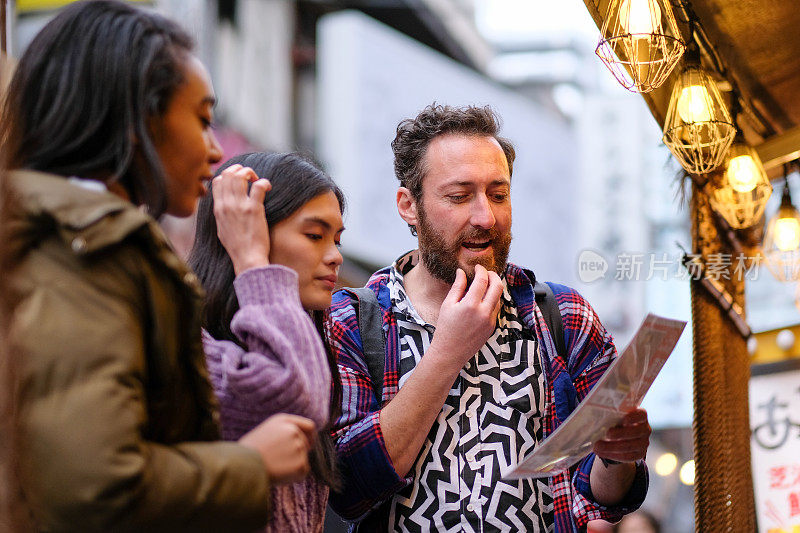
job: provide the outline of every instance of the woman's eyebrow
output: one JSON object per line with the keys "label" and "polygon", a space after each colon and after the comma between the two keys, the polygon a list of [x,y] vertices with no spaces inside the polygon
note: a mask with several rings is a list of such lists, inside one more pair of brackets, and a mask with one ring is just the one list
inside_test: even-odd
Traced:
{"label": "woman's eyebrow", "polygon": [[331,224],[327,221],[320,217],[315,216],[311,216],[304,219],[303,222],[309,224],[318,224],[322,226],[327,229],[331,229]]}
{"label": "woman's eyebrow", "polygon": [[[307,224],[318,224],[329,230],[333,227],[329,222],[324,219],[320,217],[314,216],[304,218],[303,222]],[[343,226],[336,231],[338,232],[342,231],[346,228]]]}

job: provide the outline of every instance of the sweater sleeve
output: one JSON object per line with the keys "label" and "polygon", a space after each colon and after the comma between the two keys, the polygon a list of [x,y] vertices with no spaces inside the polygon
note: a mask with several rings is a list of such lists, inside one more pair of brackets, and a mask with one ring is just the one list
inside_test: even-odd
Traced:
{"label": "sweater sleeve", "polygon": [[297,274],[292,270],[280,265],[270,265],[262,268],[251,269],[239,275],[233,283],[241,307],[231,322],[232,331],[248,349],[243,349],[234,342],[214,340],[206,331],[202,336],[212,384],[219,400],[223,435],[226,439],[236,439],[273,414],[283,412],[309,417],[321,428],[328,423],[331,378],[324,347],[311,319],[299,302]]}

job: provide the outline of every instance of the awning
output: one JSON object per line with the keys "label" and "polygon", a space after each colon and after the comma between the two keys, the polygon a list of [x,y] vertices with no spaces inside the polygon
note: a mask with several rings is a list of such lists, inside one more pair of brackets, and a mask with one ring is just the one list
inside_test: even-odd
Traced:
{"label": "awning", "polygon": [[[681,32],[688,38],[687,14],[696,17],[698,38],[703,64],[720,82],[720,90],[729,90],[734,83],[742,97],[743,114],[739,124],[749,144],[756,147],[767,171],[772,179],[782,176],[781,165],[800,156],[800,7],[796,2],[788,0],[694,0],[688,2],[673,3]],[[677,68],[662,87],[643,96],[659,124],[663,126],[672,86],[677,76]],[[600,29],[610,0],[584,0],[591,15]],[[723,75],[715,71],[721,68]]]}

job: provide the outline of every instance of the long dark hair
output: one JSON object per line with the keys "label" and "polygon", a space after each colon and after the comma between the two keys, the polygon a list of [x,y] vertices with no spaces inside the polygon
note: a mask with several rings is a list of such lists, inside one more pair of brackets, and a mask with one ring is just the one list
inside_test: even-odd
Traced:
{"label": "long dark hair", "polygon": [[[253,152],[229,159],[217,170],[217,176],[227,167],[237,164],[252,168],[259,177],[268,179],[273,186],[264,199],[267,223],[271,227],[290,216],[308,202],[321,194],[333,192],[339,203],[340,211],[344,212],[345,200],[341,189],[313,161],[297,153],[275,153]],[[213,198],[210,192],[200,201],[197,213],[195,239],[188,261],[207,292],[203,317],[203,326],[214,338],[242,344],[231,330],[230,325],[239,305],[233,286],[235,275],[231,259],[218,237],[213,208]],[[332,424],[340,414],[342,393],[342,387],[337,365],[328,337],[327,314],[321,311],[313,311],[312,317],[325,347],[332,378],[332,388],[328,426],[320,430],[317,446],[311,456],[313,473],[322,482],[333,488],[338,488],[335,455],[330,430]]]}
{"label": "long dark hair", "polygon": [[66,176],[77,176],[105,181],[118,180],[134,202],[145,205],[157,217],[167,205],[164,173],[148,128],[148,120],[163,115],[176,89],[183,81],[183,63],[193,46],[191,38],[175,24],[161,16],[136,9],[121,2],[98,0],[75,3],[65,8],[46,25],[30,44],[18,63],[9,85],[2,95],[0,114],[0,273],[0,366],[0,485],[0,530],[24,531],[33,530],[32,520],[20,488],[17,466],[19,413],[17,404],[19,355],[7,341],[9,324],[17,299],[8,281],[8,273],[18,265],[20,250],[9,242],[17,236],[14,222],[18,205],[8,181],[9,170],[24,168]]}
{"label": "long dark hair", "polygon": [[152,216],[159,217],[166,209],[166,188],[164,170],[153,143],[148,125],[149,120],[163,115],[177,87],[184,81],[183,66],[194,45],[188,34],[167,18],[112,0],[95,0],[75,3],[63,9],[33,40],[21,58],[9,86],[2,116],[4,126],[3,139],[10,168],[24,168],[64,175],[119,182],[135,204],[145,205]]}

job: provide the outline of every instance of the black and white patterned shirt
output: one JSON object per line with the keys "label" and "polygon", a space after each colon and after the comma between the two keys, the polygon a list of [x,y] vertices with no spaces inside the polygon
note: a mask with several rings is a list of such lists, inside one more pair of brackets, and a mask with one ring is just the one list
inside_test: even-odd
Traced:
{"label": "black and white patterned shirt", "polygon": [[[394,495],[390,503],[389,530],[405,532],[445,531],[481,532],[498,531],[553,532],[553,499],[547,479],[501,480],[499,471],[508,464],[516,464],[542,440],[546,392],[538,343],[535,335],[519,319],[516,307],[503,280],[502,304],[495,331],[486,343],[461,371],[431,429],[412,470],[413,483]],[[400,339],[399,388],[403,386],[430,345],[435,329],[420,317],[405,293],[402,274],[392,267],[388,285]]]}

